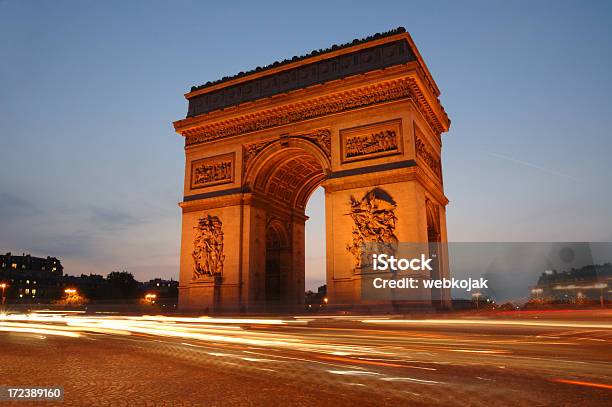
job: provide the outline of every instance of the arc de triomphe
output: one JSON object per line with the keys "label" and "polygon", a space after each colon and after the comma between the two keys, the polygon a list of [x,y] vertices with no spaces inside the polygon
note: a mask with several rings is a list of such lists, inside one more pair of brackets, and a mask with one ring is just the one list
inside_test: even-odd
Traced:
{"label": "arc de triomphe", "polygon": [[[325,190],[326,252],[327,293],[330,306],[368,305],[361,292],[360,247],[370,242],[446,242],[445,208],[449,200],[444,196],[441,163],[441,134],[449,129],[450,122],[438,98],[440,92],[409,34],[401,28],[319,51],[193,88],[185,96],[189,104],[187,118],[174,122],[175,130],[185,138],[185,173],[180,266],[179,307],[184,310],[237,311],[255,312],[273,307],[303,310],[305,290],[305,207],[311,193],[321,185]],[[450,299],[448,291],[434,293],[422,292],[418,301],[430,305],[433,298],[447,305]],[[448,276],[446,253],[441,249],[435,274],[440,277]]]}

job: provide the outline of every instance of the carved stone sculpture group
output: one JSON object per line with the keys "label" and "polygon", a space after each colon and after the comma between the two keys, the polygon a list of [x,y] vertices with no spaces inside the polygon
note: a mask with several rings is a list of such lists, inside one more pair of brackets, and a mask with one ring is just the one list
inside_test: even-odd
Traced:
{"label": "carved stone sculpture group", "polygon": [[395,213],[396,204],[390,196],[382,189],[376,188],[367,193],[360,201],[351,196],[350,203],[350,213],[348,214],[352,219],[354,223],[352,230],[352,240],[351,244],[347,244],[347,250],[354,256],[355,262],[355,268],[358,269],[368,266],[364,262],[364,250],[375,251],[378,253],[386,253],[394,251],[398,242],[395,232],[397,220]]}
{"label": "carved stone sculpture group", "polygon": [[441,164],[439,159],[429,150],[424,141],[415,135],[415,147],[417,156],[424,161],[427,165],[440,179],[442,178],[441,169]]}
{"label": "carved stone sculpture group", "polygon": [[223,238],[222,223],[220,219],[216,216],[207,215],[206,217],[200,218],[198,224],[195,228],[197,232],[194,241],[194,248],[192,254],[194,262],[193,279],[197,279],[208,276],[221,276],[223,271],[223,264],[225,257],[223,249]]}

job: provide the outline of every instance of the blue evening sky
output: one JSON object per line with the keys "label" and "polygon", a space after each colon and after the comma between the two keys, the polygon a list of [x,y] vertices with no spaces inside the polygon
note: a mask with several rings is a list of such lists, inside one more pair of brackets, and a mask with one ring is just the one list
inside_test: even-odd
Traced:
{"label": "blue evening sky", "polygon": [[[450,241],[612,241],[611,158],[612,94],[612,3],[588,1],[387,2],[383,1],[232,2],[144,1],[0,1],[0,251],[60,257],[68,274],[107,273],[115,269],[128,269],[141,280],[159,276],[177,278],[183,167],[183,139],[173,132],[172,122],[185,116],[187,105],[182,95],[190,86],[402,25],[411,33],[442,92],[441,100],[453,122],[449,133],[444,135],[443,164],[448,205],[448,233]],[[315,286],[324,281],[323,198],[319,190],[309,202],[307,238],[308,286]]]}

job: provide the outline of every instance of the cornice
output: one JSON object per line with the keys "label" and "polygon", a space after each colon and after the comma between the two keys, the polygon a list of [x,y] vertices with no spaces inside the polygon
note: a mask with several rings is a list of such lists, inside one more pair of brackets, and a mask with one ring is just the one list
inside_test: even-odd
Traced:
{"label": "cornice", "polygon": [[[216,209],[231,206],[241,205],[245,203],[245,196],[242,192],[238,192],[227,195],[222,195],[218,197],[188,201],[186,200],[177,204],[181,207],[183,213],[195,212],[198,211]],[[223,193],[227,191],[220,191]]]}
{"label": "cornice", "polygon": [[419,165],[408,168],[397,169],[357,176],[353,177],[349,176],[341,178],[327,178],[320,184],[328,191],[333,192],[357,188],[370,187],[407,181],[416,181],[422,185],[428,193],[434,197],[441,205],[445,206],[450,202],[444,194],[440,187],[439,182],[425,172]]}
{"label": "cornice", "polygon": [[366,86],[326,94],[304,100],[298,100],[291,103],[281,103],[267,109],[254,110],[255,102],[248,106],[249,114],[240,114],[240,109],[234,109],[233,114],[215,121],[202,118],[185,119],[174,123],[176,131],[186,137],[186,143],[187,147],[275,127],[343,112],[376,104],[404,99],[412,99],[431,127],[438,135],[448,130],[449,123],[445,113],[431,105],[430,98],[426,97],[417,75],[410,75],[402,78],[376,83]]}

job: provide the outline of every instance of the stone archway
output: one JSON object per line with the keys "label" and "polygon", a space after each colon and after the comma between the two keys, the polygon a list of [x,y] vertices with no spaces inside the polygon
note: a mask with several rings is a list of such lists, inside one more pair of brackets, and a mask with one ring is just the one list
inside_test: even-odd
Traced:
{"label": "stone archway", "polygon": [[[300,310],[304,302],[304,256],[305,206],[312,192],[321,185],[325,189],[326,269],[330,306],[376,305],[362,297],[363,271],[357,255],[360,245],[369,243],[430,242],[434,223],[437,243],[446,241],[445,206],[448,202],[443,192],[441,160],[441,134],[447,131],[450,123],[438,99],[439,91],[409,35],[400,29],[390,32],[198,87],[186,95],[190,105],[187,118],[174,123],[176,131],[184,136],[186,157],[184,198],[181,205],[183,216],[179,305],[182,309],[255,312],[268,309]],[[439,276],[448,275],[448,266],[441,257]],[[420,301],[431,304],[432,293],[422,292]],[[434,202],[436,211],[428,209]]]}
{"label": "stone archway", "polygon": [[245,159],[245,189],[249,191],[253,200],[266,203],[258,209],[261,218],[266,220],[265,251],[254,256],[264,255],[265,263],[264,272],[255,275],[252,284],[255,288],[254,296],[261,302],[256,305],[252,304],[251,308],[270,310],[294,310],[303,304],[305,287],[305,224],[307,217],[304,212],[308,199],[315,189],[320,186],[332,167],[327,156],[329,132],[324,129],[307,133],[284,135],[270,141],[246,146],[247,155]]}
{"label": "stone archway", "polygon": [[280,201],[283,206],[299,209],[304,209],[308,198],[321,183],[331,171],[330,154],[330,131],[324,129],[302,134],[284,135],[275,140],[265,142],[246,145],[244,165],[245,177],[245,187],[251,191],[266,195]]}

